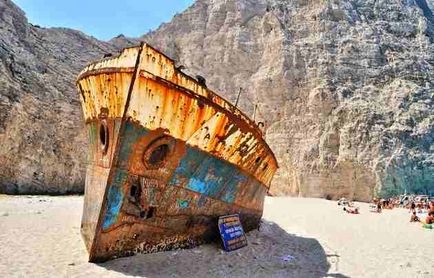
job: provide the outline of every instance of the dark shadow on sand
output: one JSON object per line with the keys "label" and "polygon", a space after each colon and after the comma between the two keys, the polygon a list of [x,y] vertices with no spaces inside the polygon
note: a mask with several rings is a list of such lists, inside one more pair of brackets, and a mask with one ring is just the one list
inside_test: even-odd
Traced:
{"label": "dark shadow on sand", "polygon": [[[140,254],[135,256],[113,260],[98,265],[107,269],[132,276],[156,278],[157,277],[277,277],[306,277],[313,278],[327,277],[344,278],[349,277],[338,273],[339,269],[339,254],[327,254],[323,248],[316,239],[299,237],[286,232],[276,224],[271,222],[262,222],[259,231],[253,231],[248,234],[248,246],[229,253],[223,252],[218,243],[203,245],[194,249],[173,251],[150,254]],[[294,258],[285,262],[282,258],[289,255]]]}

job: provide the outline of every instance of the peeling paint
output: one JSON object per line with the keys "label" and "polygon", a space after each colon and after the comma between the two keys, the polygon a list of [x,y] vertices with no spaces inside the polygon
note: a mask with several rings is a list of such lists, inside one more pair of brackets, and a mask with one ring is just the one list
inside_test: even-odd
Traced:
{"label": "peeling paint", "polygon": [[247,231],[258,227],[263,208],[263,201],[277,167],[277,163],[258,126],[234,106],[190,77],[175,69],[174,62],[148,45],[126,49],[118,56],[91,64],[80,73],[77,83],[89,136],[89,164],[86,179],[86,191],[82,233],[92,261],[100,261],[137,252],[154,252],[172,248],[189,247],[217,238],[216,223],[219,216],[229,214],[239,214],[244,227]]}
{"label": "peeling paint", "polygon": [[103,229],[107,229],[116,222],[121,208],[124,197],[122,191],[122,185],[126,177],[126,172],[118,171],[113,183],[110,187],[108,192],[107,199],[107,207],[105,216],[103,224]]}
{"label": "peeling paint", "polygon": [[189,206],[190,201],[188,200],[177,199],[177,203],[179,208],[184,209],[188,208]]}

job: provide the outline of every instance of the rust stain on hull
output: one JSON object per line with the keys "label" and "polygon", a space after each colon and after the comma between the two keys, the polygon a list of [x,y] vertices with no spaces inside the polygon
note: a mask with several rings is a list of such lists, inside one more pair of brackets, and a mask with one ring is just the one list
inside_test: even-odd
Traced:
{"label": "rust stain on hull", "polygon": [[77,83],[89,136],[89,149],[82,228],[82,234],[88,250],[90,261],[101,261],[138,252],[153,252],[180,247],[189,247],[214,239],[217,234],[217,218],[222,215],[239,213],[246,231],[257,227],[262,215],[264,197],[267,193],[273,176],[278,166],[274,156],[257,125],[227,101],[176,69],[172,60],[148,45],[124,49],[119,56],[91,64],[80,73]]}

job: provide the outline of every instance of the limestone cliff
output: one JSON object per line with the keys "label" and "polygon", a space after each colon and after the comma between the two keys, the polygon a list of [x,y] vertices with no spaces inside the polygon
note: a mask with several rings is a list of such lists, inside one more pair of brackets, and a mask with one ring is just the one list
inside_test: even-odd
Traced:
{"label": "limestone cliff", "polygon": [[[240,107],[246,112],[265,124],[266,139],[276,154],[281,166],[272,186],[272,193],[335,198],[343,196],[365,201],[378,192],[385,194],[406,190],[434,191],[434,80],[434,29],[434,0],[198,0],[188,9],[143,38],[185,66],[185,72],[206,77],[208,86],[234,102],[241,87]],[[9,1],[0,0],[0,83],[0,192],[55,192],[80,191],[83,185],[85,152],[85,141],[82,133],[81,112],[73,83],[76,73],[85,63],[117,48],[137,42],[138,39],[119,36],[105,44],[75,31],[64,29],[44,29],[29,25],[22,12]]]}
{"label": "limestone cliff", "polygon": [[265,122],[267,140],[276,154],[281,167],[272,187],[272,193],[336,198],[343,196],[367,201],[373,194],[381,193],[385,194],[406,190],[434,191],[434,152],[433,27],[432,1],[388,0],[281,1],[277,0],[199,0],[186,11],[144,38],[184,64],[190,72],[196,72],[206,77],[209,86],[234,101],[238,90],[242,87],[241,107],[252,115],[254,106],[258,104],[257,120]]}
{"label": "limestone cliff", "polygon": [[29,24],[23,12],[9,0],[0,0],[0,193],[49,193],[56,194],[82,192],[84,183],[86,152],[86,137],[84,133],[81,110],[74,84],[77,73],[90,61],[102,57],[104,53],[116,50],[107,43],[101,42],[80,32],[62,28],[45,29]]}

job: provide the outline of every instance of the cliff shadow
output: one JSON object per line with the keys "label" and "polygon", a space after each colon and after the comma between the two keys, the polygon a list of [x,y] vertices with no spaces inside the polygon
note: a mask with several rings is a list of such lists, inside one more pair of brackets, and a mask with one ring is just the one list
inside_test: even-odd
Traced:
{"label": "cliff shadow", "polygon": [[[272,222],[262,221],[260,229],[248,233],[248,246],[229,253],[224,252],[217,243],[203,245],[193,249],[172,251],[150,254],[139,254],[131,257],[121,258],[103,263],[97,265],[111,271],[115,271],[129,276],[154,278],[159,277],[313,277],[330,277],[343,278],[348,277],[338,273],[339,254],[327,254],[323,248],[316,239],[297,236],[289,234],[276,224]],[[327,275],[329,271],[333,273]]]}

